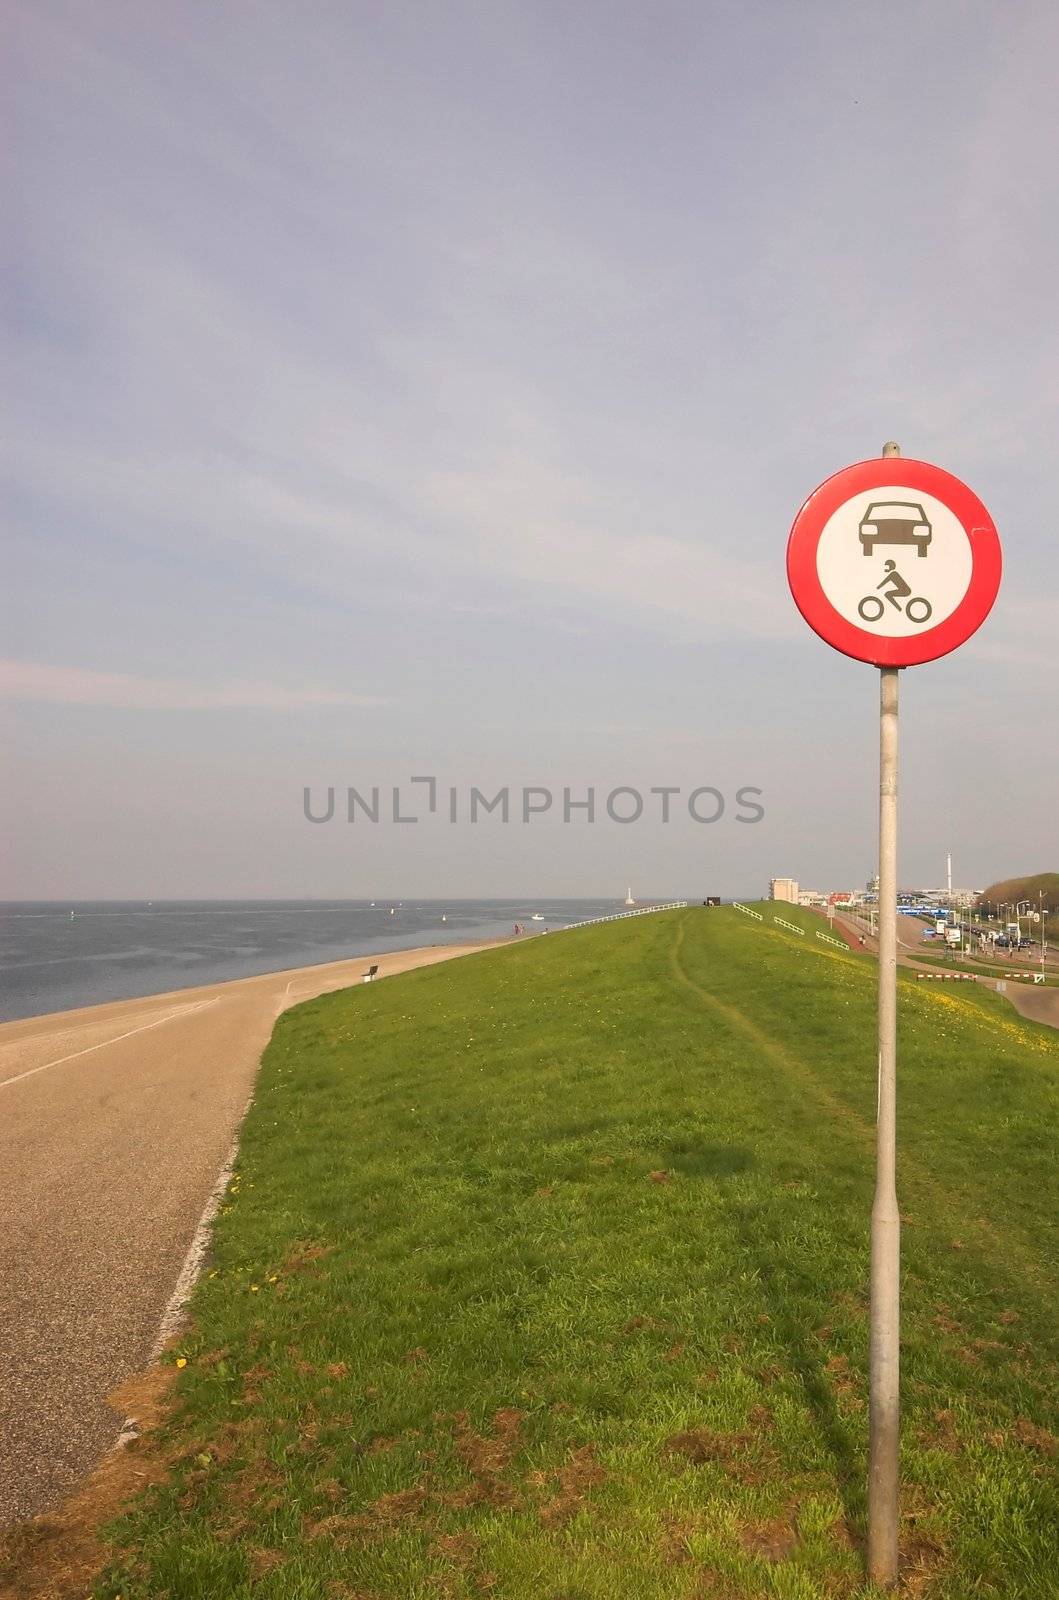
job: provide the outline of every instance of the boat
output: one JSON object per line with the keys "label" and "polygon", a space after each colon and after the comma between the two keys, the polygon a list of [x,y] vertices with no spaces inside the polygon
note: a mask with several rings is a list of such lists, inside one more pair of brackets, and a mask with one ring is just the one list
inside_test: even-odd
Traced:
{"label": "boat", "polygon": [[545,919],[542,913],[533,913],[530,920],[535,921],[544,921]]}

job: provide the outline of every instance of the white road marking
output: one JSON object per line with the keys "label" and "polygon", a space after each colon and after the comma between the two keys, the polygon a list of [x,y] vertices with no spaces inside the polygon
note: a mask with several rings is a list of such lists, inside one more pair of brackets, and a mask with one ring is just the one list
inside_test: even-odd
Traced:
{"label": "white road marking", "polygon": [[[173,1292],[162,1315],[157,1336],[148,1359],[152,1363],[159,1358],[169,1341],[179,1330],[183,1322],[183,1313],[200,1272],[209,1246],[213,1221],[230,1182],[238,1150],[238,1133],[233,1140],[221,1170],[209,1195],[185,1258]],[[240,1119],[240,1127],[246,1113],[247,1105]]]}
{"label": "white road marking", "polygon": [[0,1081],[0,1088],[8,1086],[33,1076],[51,1067],[68,1062],[143,1032],[151,1030],[169,1021],[182,1016],[187,1016],[218,1003],[220,996],[190,1007],[184,1006],[153,1021],[93,1045],[37,1066],[22,1073]]}
{"label": "white road marking", "polygon": [[[230,1183],[239,1149],[239,1133],[253,1099],[253,1090],[239,1119],[238,1128],[220,1172],[208,1197],[187,1252],[172,1294],[162,1314],[157,1335],[148,1359],[152,1363],[159,1359],[168,1345],[179,1333],[184,1325],[185,1311],[209,1250],[214,1220]],[[113,1447],[115,1451],[124,1447],[140,1433],[137,1418],[129,1417],[125,1421]],[[277,1017],[291,1002],[291,992],[294,980],[290,979],[278,1004]]]}
{"label": "white road marking", "polygon": [[[239,1147],[239,1135],[237,1131],[220,1172],[208,1197],[171,1296],[162,1314],[157,1335],[149,1356],[152,1363],[158,1360],[169,1343],[180,1331],[184,1322],[184,1314],[209,1249],[214,1221],[231,1179]],[[129,1419],[115,1446],[119,1448],[138,1435],[135,1419]],[[290,1003],[293,982],[291,978],[278,1002],[276,1017],[280,1016]],[[238,1126],[240,1130],[253,1097],[252,1093],[240,1117]]]}
{"label": "white road marking", "polygon": [[[230,1147],[224,1163],[206,1202],[171,1296],[162,1314],[157,1335],[149,1356],[152,1363],[158,1360],[168,1344],[180,1330],[184,1321],[184,1312],[199,1276],[210,1245],[213,1222],[230,1182],[238,1152],[239,1140],[238,1132]],[[119,1438],[116,1447],[120,1447],[136,1436],[138,1430],[132,1418]],[[287,983],[276,1012],[277,1019],[291,1002],[292,978]],[[239,1120],[240,1129],[249,1107],[249,1100]]]}

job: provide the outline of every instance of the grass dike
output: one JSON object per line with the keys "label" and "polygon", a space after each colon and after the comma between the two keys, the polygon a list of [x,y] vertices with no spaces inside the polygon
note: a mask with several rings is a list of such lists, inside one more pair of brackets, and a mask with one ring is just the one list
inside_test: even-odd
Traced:
{"label": "grass dike", "polygon": [[[159,1423],[127,1448],[146,1486],[108,1528],[95,1595],[432,1600],[612,1600],[873,1596],[864,1576],[868,1229],[874,1169],[875,961],[816,939],[819,917],[757,905],[761,923],[728,908],[692,908],[564,933],[329,995],[284,1014],[268,1047],[186,1333],[166,1356],[171,1384]],[[1054,1139],[1059,1118],[1059,1038],[973,985],[945,991],[902,976],[899,991],[899,1189],[903,1210],[903,1593],[936,1599],[1055,1597],[1054,1528],[1059,1527]]]}

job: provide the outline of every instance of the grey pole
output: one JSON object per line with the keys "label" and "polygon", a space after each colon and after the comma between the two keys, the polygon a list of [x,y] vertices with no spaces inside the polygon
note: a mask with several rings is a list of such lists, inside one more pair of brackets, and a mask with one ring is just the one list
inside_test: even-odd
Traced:
{"label": "grey pole", "polygon": [[[878,1081],[876,1155],[876,1184],[871,1221],[868,1536],[868,1576],[882,1587],[895,1585],[898,1572],[899,1476],[899,1297],[900,1223],[896,1187],[896,975],[898,711],[898,668],[880,668],[880,771],[878,945]],[[883,457],[900,455],[899,447],[893,441],[884,446]]]}

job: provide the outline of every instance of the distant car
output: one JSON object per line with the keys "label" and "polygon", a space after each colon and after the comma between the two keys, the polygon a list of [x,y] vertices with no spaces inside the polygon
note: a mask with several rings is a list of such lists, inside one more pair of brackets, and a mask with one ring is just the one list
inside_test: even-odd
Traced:
{"label": "distant car", "polygon": [[902,502],[877,502],[869,505],[859,525],[859,535],[864,555],[871,555],[878,544],[891,545],[909,545],[915,548],[918,556],[925,557],[932,538],[932,529],[921,504]]}

